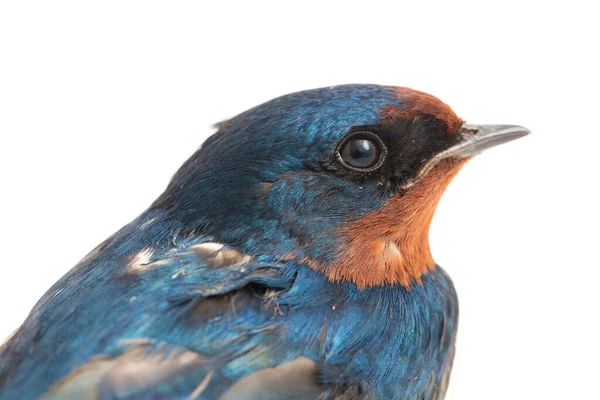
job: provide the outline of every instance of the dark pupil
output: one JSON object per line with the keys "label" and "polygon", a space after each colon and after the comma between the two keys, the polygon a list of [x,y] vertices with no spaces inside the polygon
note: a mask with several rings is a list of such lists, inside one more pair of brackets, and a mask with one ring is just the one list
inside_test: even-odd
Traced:
{"label": "dark pupil", "polygon": [[376,164],[378,160],[378,154],[379,152],[377,146],[370,140],[363,138],[357,138],[349,141],[344,147],[341,155],[344,161],[353,167],[362,168],[367,168]]}

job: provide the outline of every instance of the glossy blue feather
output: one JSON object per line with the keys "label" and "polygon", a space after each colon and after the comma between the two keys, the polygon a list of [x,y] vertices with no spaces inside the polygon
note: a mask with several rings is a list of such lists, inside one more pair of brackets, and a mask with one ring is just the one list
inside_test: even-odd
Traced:
{"label": "glossy blue feather", "polygon": [[[207,358],[207,364],[180,374],[178,378],[136,391],[130,398],[186,398],[210,371],[216,371],[200,399],[218,398],[234,381],[259,370],[304,357],[318,363],[320,383],[333,394],[337,387],[358,387],[366,394],[385,399],[434,399],[443,389],[443,380],[449,371],[457,323],[457,300],[451,281],[439,267],[422,277],[422,284],[369,287],[361,290],[352,282],[329,282],[324,275],[298,262],[283,260],[291,252],[322,262],[331,262],[339,245],[339,230],[344,224],[380,207],[389,196],[376,182],[358,183],[328,170],[327,163],[339,142],[351,128],[376,124],[385,105],[403,106],[392,88],[370,85],[350,85],[291,94],[261,105],[225,123],[178,171],[164,194],[145,213],[111,237],[59,281],[41,299],[15,337],[0,352],[0,399],[34,399],[49,391],[50,387],[97,356],[116,357],[127,353],[126,340],[138,339],[151,340],[153,349],[188,350]],[[253,258],[246,265],[214,266],[192,251],[194,246],[207,241],[224,243]],[[145,251],[157,266],[136,273],[129,270],[133,257]],[[104,383],[95,388],[100,398],[117,398],[113,387]]]}

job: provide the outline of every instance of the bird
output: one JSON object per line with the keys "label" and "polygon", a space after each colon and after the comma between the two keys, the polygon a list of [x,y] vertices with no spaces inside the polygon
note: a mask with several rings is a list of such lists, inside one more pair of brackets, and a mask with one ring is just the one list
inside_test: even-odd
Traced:
{"label": "bird", "polygon": [[445,396],[454,357],[458,315],[457,295],[449,275],[434,261],[429,244],[429,228],[438,203],[449,183],[469,159],[488,148],[528,135],[528,129],[515,125],[473,125],[461,120],[448,105],[432,95],[404,87],[352,84],[302,91],[276,98],[216,125],[217,131],[179,168],[165,190],[147,210],[95,248],[42,296],[22,325],[0,348],[0,399],[274,399],[365,399],[440,400]]}

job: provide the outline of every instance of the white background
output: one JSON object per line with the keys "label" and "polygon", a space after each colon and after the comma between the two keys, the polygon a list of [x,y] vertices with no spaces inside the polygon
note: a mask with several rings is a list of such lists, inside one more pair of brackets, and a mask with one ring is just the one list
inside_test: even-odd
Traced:
{"label": "white background", "polygon": [[533,135],[488,152],[470,163],[449,188],[440,205],[432,229],[433,256],[453,277],[462,304],[458,348],[448,399],[570,399],[598,397],[599,317],[598,207],[599,79],[597,12],[583,2],[515,2],[506,0],[494,3],[361,2],[362,6],[334,2],[225,3],[131,1],[71,2],[3,1],[0,6],[0,251],[0,338],[11,334],[45,290],[98,243],[144,210],[161,192],[178,166],[213,132],[211,125],[267,100],[292,91],[346,83],[378,83],[412,87],[438,96],[469,122],[521,124],[533,130]]}

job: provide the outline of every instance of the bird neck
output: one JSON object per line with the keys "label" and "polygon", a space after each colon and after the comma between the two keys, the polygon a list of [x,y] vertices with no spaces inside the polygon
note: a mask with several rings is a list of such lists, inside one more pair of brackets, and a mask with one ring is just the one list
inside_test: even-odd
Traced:
{"label": "bird neck", "polygon": [[422,276],[435,266],[429,245],[429,228],[439,201],[446,188],[465,162],[465,160],[445,162],[440,164],[404,193],[392,197],[378,210],[370,212],[346,225],[342,229],[342,243],[335,261],[328,266],[312,265],[321,270],[333,281],[349,280],[361,288],[389,284],[399,284],[408,288],[414,283],[420,284]]}

